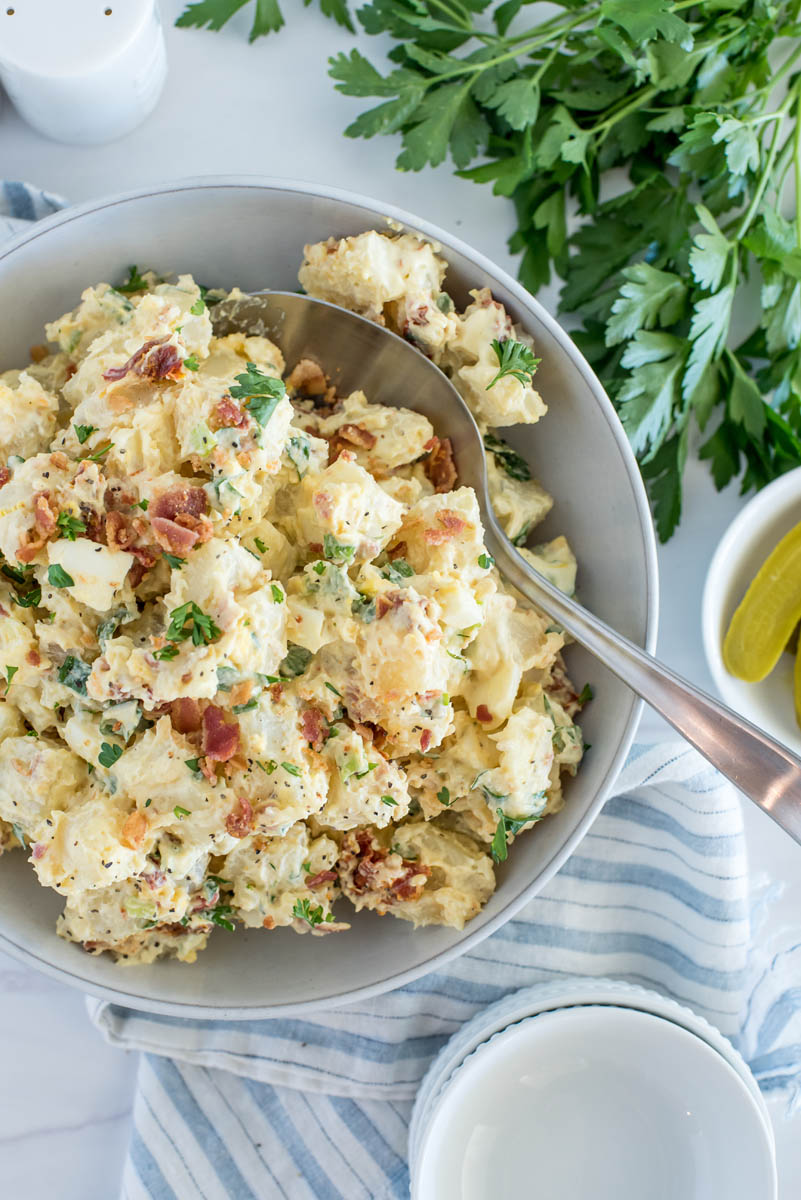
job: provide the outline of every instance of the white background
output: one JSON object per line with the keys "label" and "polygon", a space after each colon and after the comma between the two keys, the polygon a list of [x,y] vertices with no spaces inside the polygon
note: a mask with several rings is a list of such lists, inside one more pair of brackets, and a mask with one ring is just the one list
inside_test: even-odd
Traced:
{"label": "white background", "polygon": [[[510,204],[483,187],[455,178],[449,166],[416,174],[401,174],[394,169],[395,139],[345,140],[341,132],[364,104],[338,95],[326,75],[326,56],[354,46],[352,37],[295,0],[282,0],[289,25],[278,35],[247,45],[251,5],[219,33],[172,29],[171,22],[183,5],[177,0],[162,2],[171,69],[164,94],[154,114],[133,134],[106,147],[78,148],[52,143],[32,131],[0,99],[0,178],[25,179],[77,201],[182,176],[227,173],[269,174],[345,187],[400,206],[454,231],[497,263],[515,273],[505,245],[514,225]],[[115,1200],[127,1139],[136,1067],[135,1057],[106,1047],[90,1026],[81,996],[0,955],[0,1192],[4,1200]],[[704,467],[690,461],[685,491],[685,516],[678,534],[660,552],[661,590],[660,654],[669,664],[706,688],[711,688],[700,639],[700,602],[706,567],[719,538],[742,502],[733,486],[718,496]],[[801,851],[759,811],[748,805],[746,824],[753,874],[785,885],[772,914],[772,925],[801,923]],[[785,1121],[780,1103],[772,1102],[780,1162],[780,1200],[793,1200],[801,1194],[801,1116]],[[646,714],[640,736],[651,739],[662,733],[658,720]],[[381,44],[363,35],[358,44],[377,60]],[[554,310],[552,291],[539,297]],[[225,238],[225,212],[220,212],[220,237]]]}

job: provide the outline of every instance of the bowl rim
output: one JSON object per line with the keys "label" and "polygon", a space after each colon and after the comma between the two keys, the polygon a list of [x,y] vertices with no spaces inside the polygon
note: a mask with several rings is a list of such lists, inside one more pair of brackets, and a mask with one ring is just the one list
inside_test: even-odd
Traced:
{"label": "bowl rim", "polygon": [[[707,664],[717,691],[728,704],[731,694],[730,682],[731,678],[723,663],[721,639],[723,614],[722,607],[723,594],[733,573],[732,566],[740,560],[736,552],[745,533],[752,534],[764,525],[766,517],[777,516],[776,500],[780,498],[782,511],[793,497],[801,501],[801,466],[784,473],[753,495],[732,520],[724,532],[712,556],[707,569],[702,596],[701,612],[702,640]],[[772,545],[766,552],[765,557],[773,549]]]}
{"label": "bowl rim", "polygon": [[[55,230],[95,213],[138,200],[172,193],[232,189],[299,194],[323,200],[336,200],[363,210],[369,225],[375,225],[377,214],[440,244],[444,251],[454,250],[503,285],[514,298],[521,311],[530,313],[543,324],[583,379],[605,419],[622,458],[639,521],[645,570],[646,605],[644,647],[652,655],[656,649],[659,606],[659,582],[656,538],[646,491],[635,457],[614,407],[583,355],[554,317],[514,278],[473,247],[434,224],[388,202],[322,183],[254,174],[213,174],[177,178],[114,193],[73,205],[35,222],[29,230],[22,230],[0,246],[0,265],[20,249]],[[497,931],[545,886],[575,850],[596,819],[630,750],[644,703],[635,697],[612,761],[582,819],[534,877],[495,917],[445,950],[439,950],[415,966],[352,990],[310,1000],[274,1005],[234,1005],[227,1007],[153,999],[130,991],[98,983],[77,972],[57,965],[0,931],[0,949],[52,977],[101,999],[159,1015],[212,1019],[250,1019],[326,1011],[395,990],[451,962]]]}

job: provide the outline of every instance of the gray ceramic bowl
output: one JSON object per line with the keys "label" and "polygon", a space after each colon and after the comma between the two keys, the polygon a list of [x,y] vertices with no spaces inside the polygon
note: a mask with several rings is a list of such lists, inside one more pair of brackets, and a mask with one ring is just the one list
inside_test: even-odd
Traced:
{"label": "gray ceramic bowl", "polygon": [[[551,410],[540,426],[513,430],[511,439],[558,502],[541,533],[566,533],[578,557],[580,594],[584,603],[628,636],[653,650],[657,616],[657,566],[652,524],[638,469],[613,408],[585,361],[555,321],[510,277],[454,237],[402,212],[332,188],[252,178],[212,178],[170,184],[86,204],[45,220],[0,250],[0,370],[25,362],[28,346],[41,340],[43,322],[73,307],[85,285],[115,278],[132,261],[164,272],[189,271],[207,285],[294,289],[304,243],[382,226],[388,216],[439,241],[450,267],[446,287],[463,304],[470,288],[488,286],[534,338],[542,360],[537,382]],[[141,1009],[174,1015],[249,1018],[330,1007],[397,987],[445,963],[497,929],[541,889],[579,843],[599,811],[629,748],[640,706],[632,694],[576,646],[568,652],[572,678],[593,683],[597,694],[582,722],[591,749],[576,778],[567,785],[564,810],[518,841],[498,875],[498,889],[483,911],[461,932],[439,927],[414,931],[407,923],[364,913],[354,919],[350,933],[328,938],[299,937],[290,931],[216,932],[194,966],[168,962],[146,967],[121,967],[57,938],[54,925],[62,903],[56,894],[41,888],[22,854],[6,855],[0,863],[0,946],[31,965],[87,991]]]}

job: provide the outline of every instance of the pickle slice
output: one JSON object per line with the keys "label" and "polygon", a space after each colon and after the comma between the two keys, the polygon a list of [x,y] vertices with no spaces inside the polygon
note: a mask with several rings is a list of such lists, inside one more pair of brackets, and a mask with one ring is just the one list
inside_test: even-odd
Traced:
{"label": "pickle slice", "polygon": [[801,522],[782,538],[759,569],[732,618],[723,643],[723,662],[729,673],[748,682],[758,682],[767,676],[776,664],[801,615]]}

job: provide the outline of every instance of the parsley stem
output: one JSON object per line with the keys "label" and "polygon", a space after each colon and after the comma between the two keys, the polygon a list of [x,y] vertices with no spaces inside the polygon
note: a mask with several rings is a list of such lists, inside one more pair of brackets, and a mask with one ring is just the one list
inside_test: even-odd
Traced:
{"label": "parsley stem", "polygon": [[[459,76],[480,74],[491,68],[516,58],[520,55],[528,54],[551,41],[552,34],[548,32],[527,42],[525,38],[529,35],[523,35],[523,45],[513,45],[518,39],[498,39],[499,46],[513,46],[504,53],[482,61],[471,63],[466,60],[460,60],[460,65],[453,70],[438,74],[425,81],[428,87]],[[587,16],[582,15],[567,23],[564,27],[565,33],[585,21]],[[544,25],[538,29],[545,29]]]}
{"label": "parsley stem", "polygon": [[[782,126],[782,121],[777,121],[774,126],[767,158],[750,203],[737,229],[734,240],[739,241],[743,238],[759,209],[763,196],[771,177],[779,145],[779,137]],[[795,98],[792,92],[779,111],[783,117]]]}
{"label": "parsley stem", "polygon": [[796,120],[794,132],[793,151],[795,193],[795,228],[796,246],[801,248],[801,90],[796,101]]}

